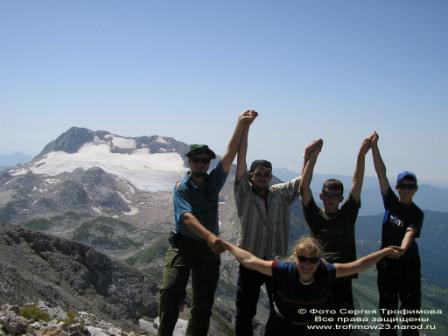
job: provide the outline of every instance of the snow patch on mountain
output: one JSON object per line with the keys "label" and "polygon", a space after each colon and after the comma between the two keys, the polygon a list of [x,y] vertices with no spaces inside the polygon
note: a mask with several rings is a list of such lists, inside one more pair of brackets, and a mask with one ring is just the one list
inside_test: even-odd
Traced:
{"label": "snow patch on mountain", "polygon": [[111,139],[113,146],[118,148],[125,149],[134,149],[137,147],[136,142],[134,139],[129,138],[125,138],[110,134],[105,136],[106,139]]}
{"label": "snow patch on mountain", "polygon": [[168,144],[168,143],[165,138],[164,138],[160,136],[159,136],[153,141],[160,144]]}
{"label": "snow patch on mountain", "polygon": [[[114,174],[129,181],[138,189],[151,192],[162,191],[170,191],[173,187],[174,183],[180,179],[185,173],[186,169],[184,163],[180,154],[174,152],[170,153],[157,153],[151,154],[148,148],[142,148],[134,150],[133,154],[111,153],[109,144],[101,143],[87,143],[81,147],[77,153],[70,154],[62,151],[52,152],[48,153],[41,159],[30,164],[10,171],[11,175],[16,176],[25,174],[28,172],[51,176],[56,176],[65,172],[72,172],[78,168],[88,169],[95,167],[99,167],[109,173]],[[131,146],[130,142],[123,142],[124,145]]]}

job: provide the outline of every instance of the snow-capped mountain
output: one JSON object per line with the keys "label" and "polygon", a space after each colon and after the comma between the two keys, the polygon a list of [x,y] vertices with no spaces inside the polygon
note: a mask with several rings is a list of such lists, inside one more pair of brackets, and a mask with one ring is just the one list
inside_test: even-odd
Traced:
{"label": "snow-capped mountain", "polygon": [[[129,247],[146,246],[151,237],[167,233],[173,228],[172,197],[172,189],[176,181],[182,178],[187,169],[187,160],[184,154],[189,151],[189,146],[172,138],[159,136],[127,137],[113,134],[106,131],[96,131],[73,127],[48,144],[39,155],[29,162],[11,169],[0,176],[0,221],[11,224],[18,224],[85,242],[103,250]],[[233,169],[220,197],[221,205],[221,219],[228,226],[233,221],[235,209],[232,191]],[[123,230],[126,225],[131,225],[135,230]]]}
{"label": "snow-capped mountain", "polygon": [[12,176],[18,176],[30,173],[38,175],[46,175],[52,177],[65,173],[71,173],[78,169],[100,168],[109,174],[113,174],[128,181],[140,191],[170,191],[173,185],[185,172],[185,159],[183,155],[188,150],[188,146],[171,138],[158,136],[132,138],[115,135],[105,131],[93,131],[83,128],[73,127],[46,146],[40,154],[32,161],[22,166],[13,169],[8,172]]}
{"label": "snow-capped mountain", "polygon": [[122,220],[140,228],[164,232],[169,232],[168,228],[161,227],[172,223],[171,191],[176,181],[183,177],[187,169],[187,161],[184,155],[188,150],[189,146],[172,138],[159,136],[125,137],[106,132],[73,127],[48,144],[39,155],[29,162],[15,167],[0,176],[0,221],[13,224],[23,224],[35,220],[58,221],[50,231],[70,238],[70,229],[74,230],[79,223],[74,223],[70,218],[66,221],[66,213],[75,213],[91,219],[100,216]]}

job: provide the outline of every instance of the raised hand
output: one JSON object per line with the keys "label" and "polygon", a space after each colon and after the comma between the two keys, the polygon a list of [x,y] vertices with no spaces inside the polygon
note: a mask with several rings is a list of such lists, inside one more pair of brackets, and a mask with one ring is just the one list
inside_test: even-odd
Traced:
{"label": "raised hand", "polygon": [[259,113],[254,110],[246,110],[245,112],[241,113],[239,117],[239,121],[249,124],[249,125],[257,118],[258,114]]}
{"label": "raised hand", "polygon": [[363,141],[360,150],[360,154],[366,155],[368,151],[369,151],[372,146],[372,140],[370,136]]}
{"label": "raised hand", "polygon": [[305,158],[309,158],[313,155],[318,155],[322,149],[323,145],[323,141],[322,139],[319,139],[315,140],[305,148],[304,154]]}
{"label": "raised hand", "polygon": [[369,137],[371,141],[372,146],[377,146],[378,140],[379,140],[379,136],[377,132],[375,130]]}

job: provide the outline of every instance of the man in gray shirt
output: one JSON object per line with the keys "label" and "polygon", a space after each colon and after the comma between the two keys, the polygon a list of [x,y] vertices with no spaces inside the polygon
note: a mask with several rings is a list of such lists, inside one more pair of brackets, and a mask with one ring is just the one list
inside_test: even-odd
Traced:
{"label": "man in gray shirt", "polygon": [[[280,256],[284,257],[287,253],[289,226],[290,204],[299,197],[300,176],[288,182],[270,186],[272,175],[272,164],[266,160],[257,160],[252,163],[248,172],[247,170],[246,159],[248,143],[248,135],[250,124],[246,124],[244,129],[240,146],[237,157],[237,167],[234,190],[240,227],[239,246],[260,258],[268,260]],[[240,265],[237,288],[236,309],[236,320],[235,331],[237,336],[253,336],[252,320],[255,315],[261,286],[265,283],[272,309],[271,293],[272,287],[272,279],[262,274]],[[314,142],[306,148],[305,153],[313,151]]]}

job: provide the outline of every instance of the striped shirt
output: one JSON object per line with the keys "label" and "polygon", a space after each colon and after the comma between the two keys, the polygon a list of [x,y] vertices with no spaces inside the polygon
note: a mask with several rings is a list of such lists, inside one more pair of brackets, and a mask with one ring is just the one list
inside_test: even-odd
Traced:
{"label": "striped shirt", "polygon": [[285,257],[287,253],[289,229],[290,204],[299,197],[299,190],[300,178],[293,179],[289,182],[276,184],[269,187],[267,195],[267,199],[256,194],[248,178],[248,172],[241,179],[235,181],[234,191],[240,228],[238,246],[250,252],[260,258],[268,259],[272,259],[278,256]]}

